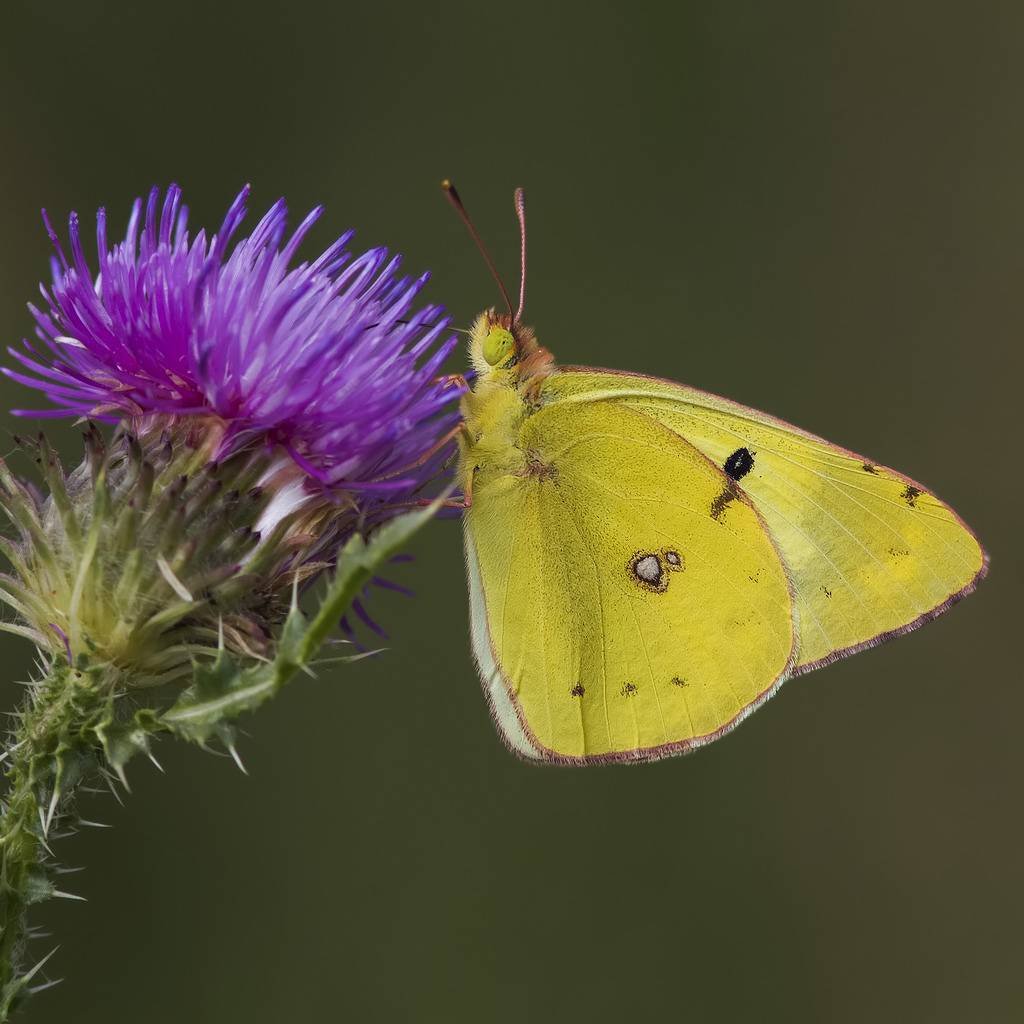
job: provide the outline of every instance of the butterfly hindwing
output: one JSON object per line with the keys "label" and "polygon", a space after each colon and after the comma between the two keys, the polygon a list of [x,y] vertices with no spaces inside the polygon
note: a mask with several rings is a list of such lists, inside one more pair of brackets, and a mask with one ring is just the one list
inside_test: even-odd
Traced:
{"label": "butterfly hindwing", "polygon": [[710,394],[664,380],[608,371],[568,368],[546,380],[542,399],[564,409],[610,404],[643,412],[691,443],[731,477],[760,513],[781,553],[794,585],[800,645],[795,671],[805,671],[912,628],[938,614],[973,588],[985,571],[986,557],[976,538],[951,508],[913,480],[764,414]]}
{"label": "butterfly hindwing", "polygon": [[771,693],[792,667],[795,650],[790,583],[776,547],[758,512],[730,477],[683,438],[643,412],[615,402],[553,403],[525,420],[517,443],[521,466],[482,464],[473,483],[474,501],[465,518],[475,650],[496,718],[511,745],[526,756],[574,762],[647,759],[684,750],[722,734]]}

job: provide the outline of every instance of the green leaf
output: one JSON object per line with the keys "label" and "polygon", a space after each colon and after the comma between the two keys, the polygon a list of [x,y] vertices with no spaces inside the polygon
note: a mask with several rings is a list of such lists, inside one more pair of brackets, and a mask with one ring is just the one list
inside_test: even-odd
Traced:
{"label": "green leaf", "polygon": [[137,754],[149,752],[149,736],[152,731],[151,714],[147,718],[139,713],[133,721],[121,722],[106,720],[95,726],[94,731],[102,745],[107,761],[117,774],[125,788],[129,789],[124,769],[128,761]]}

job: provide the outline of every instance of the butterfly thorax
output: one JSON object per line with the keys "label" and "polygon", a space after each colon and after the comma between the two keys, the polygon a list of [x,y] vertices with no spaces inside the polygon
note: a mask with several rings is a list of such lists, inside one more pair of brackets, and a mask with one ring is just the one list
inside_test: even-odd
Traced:
{"label": "butterfly thorax", "polygon": [[522,423],[539,408],[539,395],[542,384],[554,369],[554,360],[550,353],[539,345],[532,329],[513,323],[510,316],[496,313],[492,308],[480,315],[472,326],[469,349],[471,361],[476,375],[472,389],[462,400],[464,430],[459,477],[464,488],[471,488],[473,474],[479,469],[518,474],[526,471],[530,456],[518,446]]}

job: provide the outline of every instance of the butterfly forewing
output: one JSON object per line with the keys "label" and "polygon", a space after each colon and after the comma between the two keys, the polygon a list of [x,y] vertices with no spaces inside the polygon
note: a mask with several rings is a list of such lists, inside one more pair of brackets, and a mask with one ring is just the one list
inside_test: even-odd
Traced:
{"label": "butterfly forewing", "polygon": [[668,381],[607,371],[568,369],[548,379],[543,396],[556,407],[609,403],[642,412],[684,438],[730,475],[759,511],[780,551],[794,585],[799,636],[798,671],[804,671],[919,625],[971,590],[985,570],[985,555],[974,535],[953,510],[913,480],[773,418],[724,399]]}

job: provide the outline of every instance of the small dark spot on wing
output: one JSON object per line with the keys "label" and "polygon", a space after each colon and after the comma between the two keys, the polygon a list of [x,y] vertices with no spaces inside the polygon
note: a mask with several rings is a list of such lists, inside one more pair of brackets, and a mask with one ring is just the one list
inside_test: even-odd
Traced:
{"label": "small dark spot on wing", "polygon": [[832,591],[823,585],[820,588],[827,598],[832,598]]}
{"label": "small dark spot on wing", "polygon": [[622,688],[621,695],[628,698],[633,697],[638,691],[638,687],[631,682],[627,682]]}
{"label": "small dark spot on wing", "polygon": [[912,485],[907,485],[901,496],[908,505],[912,508],[917,508],[916,504],[918,497],[923,493],[920,489]]}
{"label": "small dark spot on wing", "polygon": [[526,453],[526,470],[522,475],[535,478],[541,481],[552,481],[557,483],[558,474],[556,466],[552,463],[545,462],[537,451],[530,448]]}
{"label": "small dark spot on wing", "polygon": [[678,551],[669,549],[665,549],[662,553],[664,559],[670,570],[677,571],[685,568],[685,561]]}
{"label": "small dark spot on wing", "polygon": [[864,472],[874,475],[878,475],[878,471],[875,465],[865,461],[862,465],[862,468]]}
{"label": "small dark spot on wing", "polygon": [[681,688],[689,685],[687,681],[679,676],[672,677],[671,684]]}
{"label": "small dark spot on wing", "polygon": [[731,481],[728,485],[712,502],[710,508],[710,515],[713,520],[719,521],[730,503],[738,498],[738,493],[734,485]]}
{"label": "small dark spot on wing", "polygon": [[570,691],[570,695],[574,697],[581,697],[585,694],[585,689],[581,683],[576,683]]}

